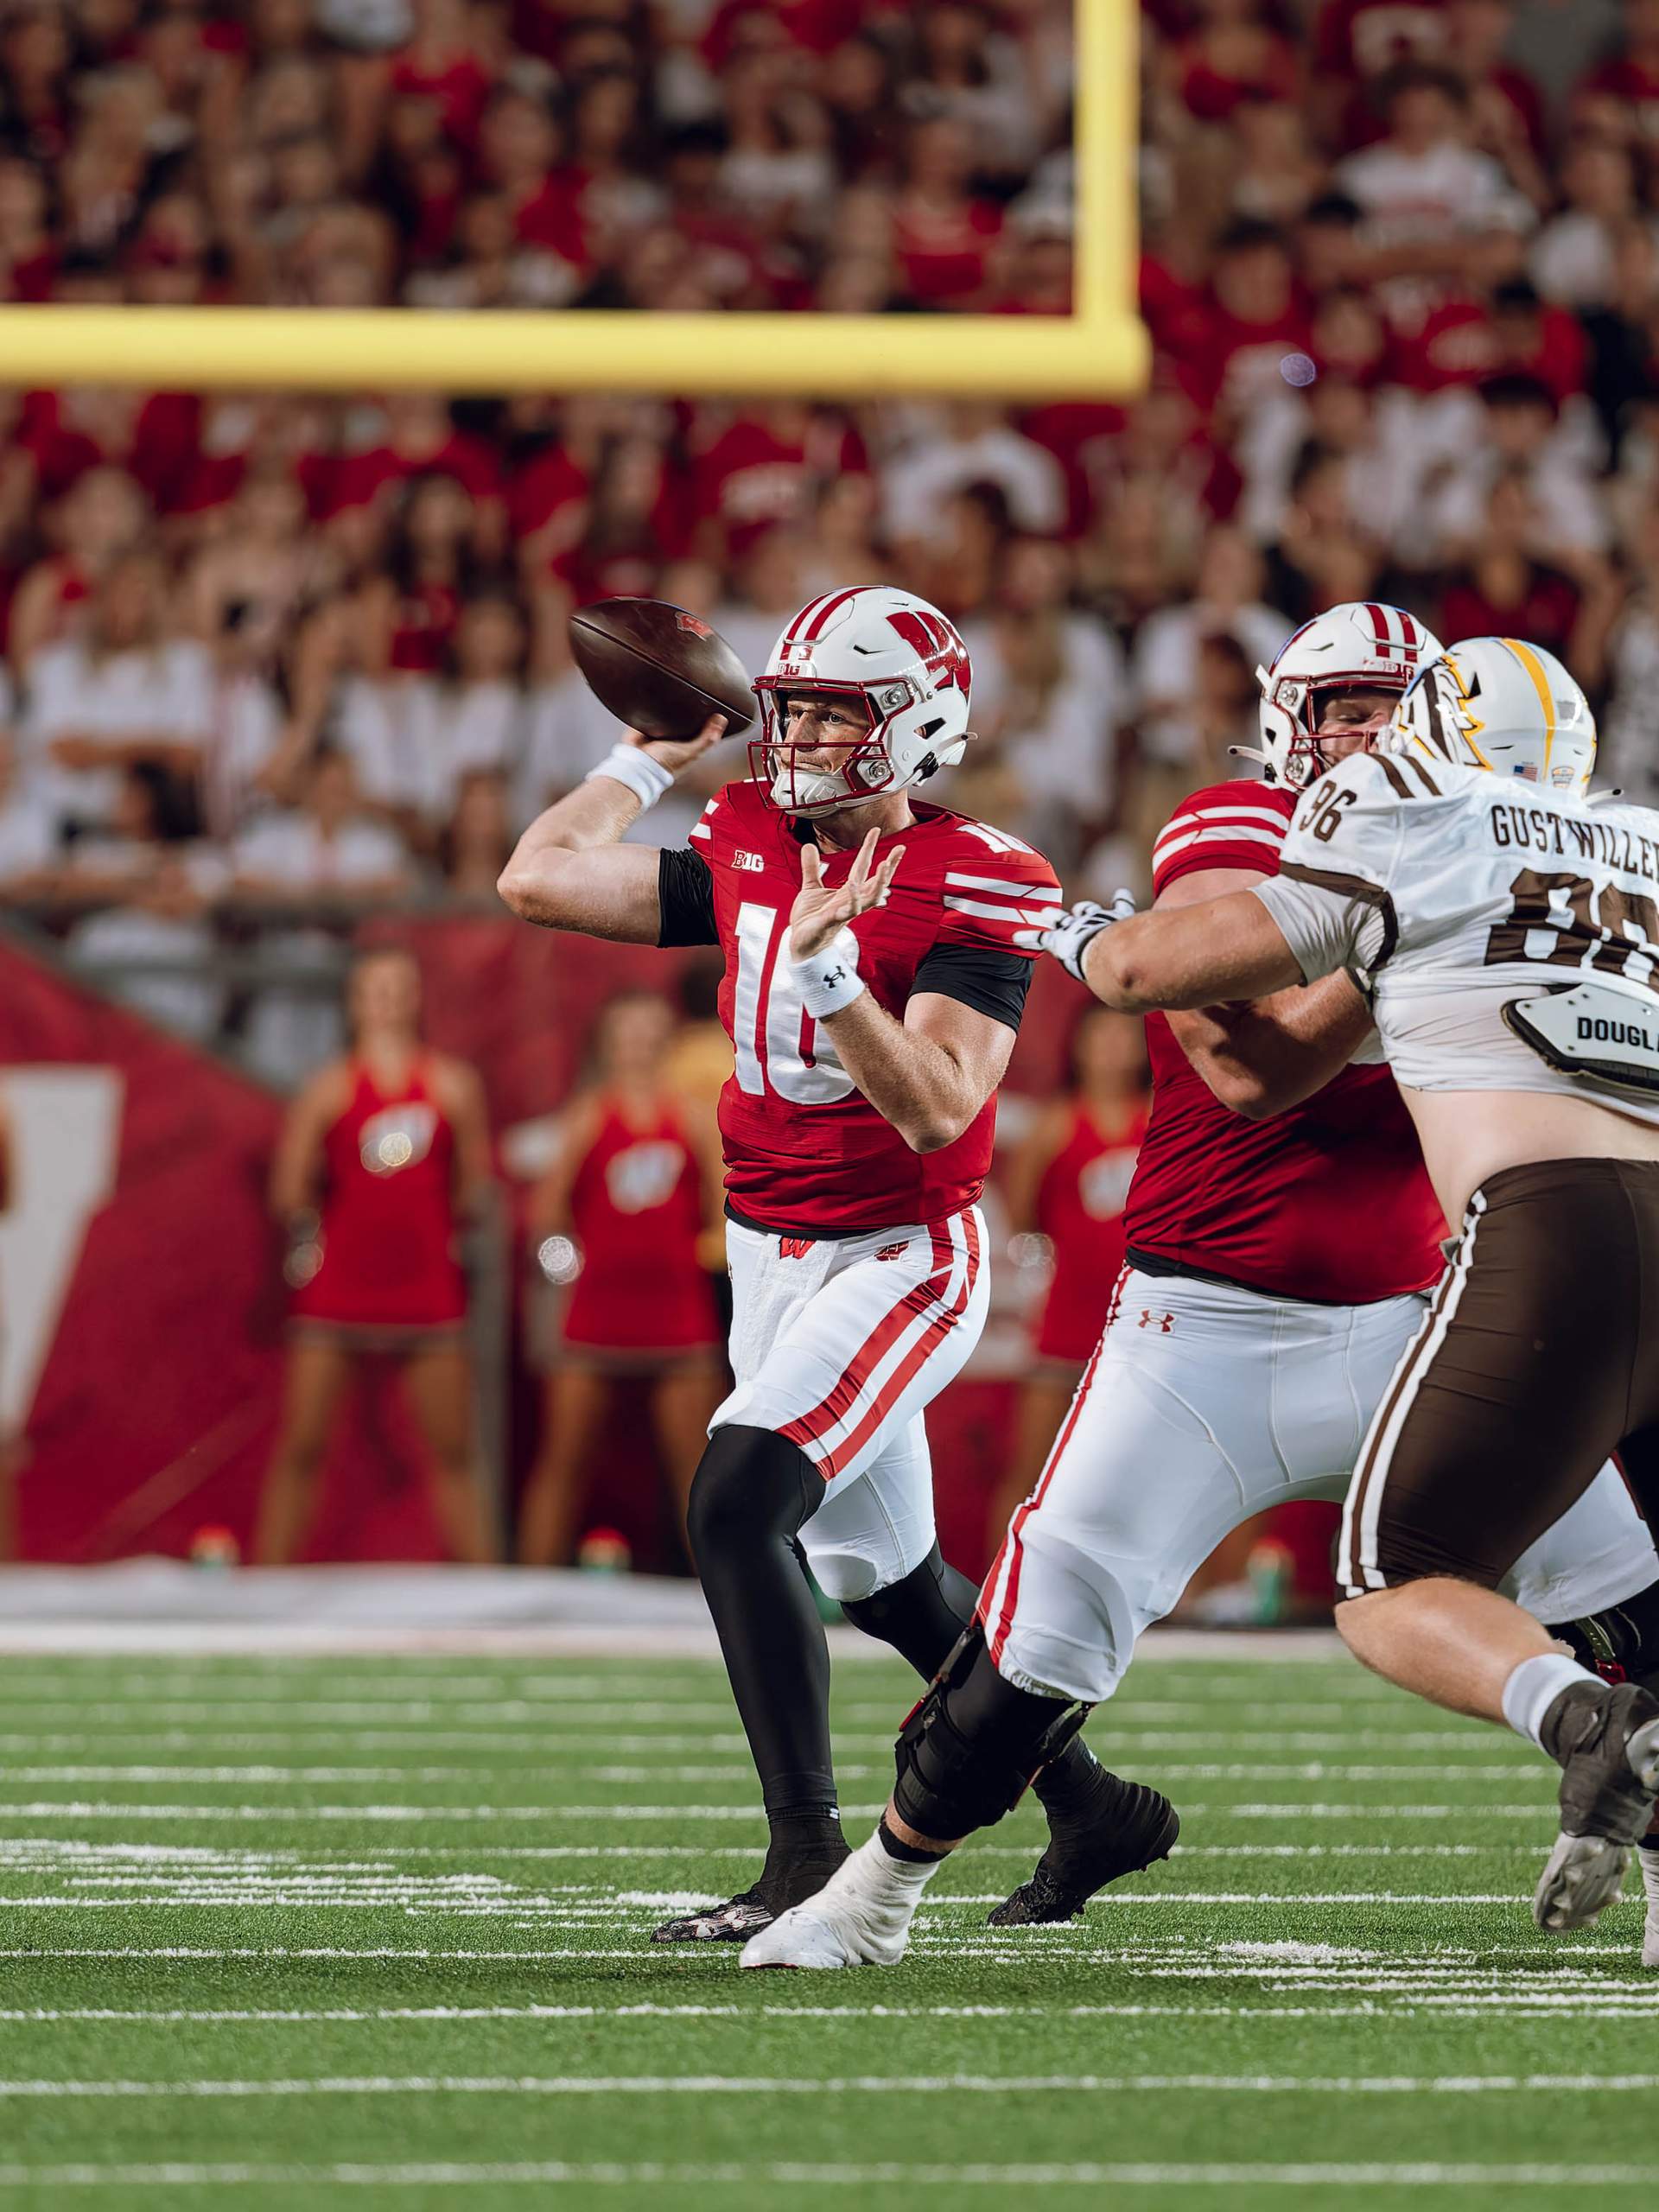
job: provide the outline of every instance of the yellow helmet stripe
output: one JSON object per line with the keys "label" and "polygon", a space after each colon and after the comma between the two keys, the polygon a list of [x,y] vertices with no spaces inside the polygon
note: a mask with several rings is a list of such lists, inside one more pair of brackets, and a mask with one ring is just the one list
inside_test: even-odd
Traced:
{"label": "yellow helmet stripe", "polygon": [[1535,650],[1524,641],[1507,637],[1503,641],[1523,667],[1534,684],[1545,717],[1546,741],[1542,780],[1548,779],[1555,727],[1555,709],[1554,698],[1547,676]]}

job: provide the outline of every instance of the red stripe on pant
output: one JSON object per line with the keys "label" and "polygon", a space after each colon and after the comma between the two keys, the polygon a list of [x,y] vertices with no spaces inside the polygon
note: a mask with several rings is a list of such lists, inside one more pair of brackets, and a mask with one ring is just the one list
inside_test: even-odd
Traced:
{"label": "red stripe on pant", "polygon": [[1016,1512],[982,1594],[978,1614],[982,1626],[986,1619],[985,1606],[996,1585],[1005,1555],[1008,1560],[1008,1575],[1003,1602],[989,1645],[993,1663],[999,1662],[1010,1631],[1016,1606],[1023,1554],[1021,1531],[1033,1510],[1039,1504],[1071,1437],[1092,1385],[1108,1334],[1117,1315],[1129,1269],[1123,1268],[1115,1283],[1101,1337],[1083,1377],[1066,1420],[1049,1454],[1032,1496]]}
{"label": "red stripe on pant", "polygon": [[804,1449],[849,1414],[880,1359],[918,1316],[938,1298],[956,1262],[956,1252],[947,1223],[931,1224],[931,1268],[927,1276],[906,1290],[858,1349],[827,1395],[819,1403],[786,1426],[780,1433]]}
{"label": "red stripe on pant", "polygon": [[861,1420],[820,1466],[826,1479],[831,1479],[843,1471],[880,1425],[887,1420],[906,1389],[929,1357],[957,1325],[971,1297],[979,1271],[980,1251],[978,1229],[971,1213],[963,1217],[968,1249],[967,1268],[959,1294],[948,1308],[943,1307],[892,1371]]}

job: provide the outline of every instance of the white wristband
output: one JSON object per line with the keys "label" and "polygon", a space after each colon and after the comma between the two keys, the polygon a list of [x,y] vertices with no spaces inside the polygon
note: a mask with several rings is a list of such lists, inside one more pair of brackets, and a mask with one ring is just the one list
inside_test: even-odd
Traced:
{"label": "white wristband", "polygon": [[649,809],[674,785],[674,772],[643,749],[619,742],[601,764],[589,772],[584,781],[602,778],[621,783],[639,798],[642,811]]}
{"label": "white wristband", "polygon": [[851,931],[843,928],[830,944],[807,959],[791,963],[807,1014],[815,1020],[821,1020],[850,1005],[867,988],[858,973],[858,944]]}

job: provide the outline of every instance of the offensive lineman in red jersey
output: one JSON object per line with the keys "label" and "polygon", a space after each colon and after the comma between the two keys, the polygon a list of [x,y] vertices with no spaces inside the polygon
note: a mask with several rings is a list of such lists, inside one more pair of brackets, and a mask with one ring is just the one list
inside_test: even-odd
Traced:
{"label": "offensive lineman in red jersey", "polygon": [[[641,944],[721,945],[727,957],[719,1009],[735,1050],[735,1072],[721,1095],[736,1388],[716,1411],[690,1499],[689,1533],[762,1788],[772,1837],[761,1878],[740,1897],[659,1929],[658,1941],[742,1939],[818,1887],[844,1857],[829,1744],[827,1645],[797,1548],[851,1620],[931,1677],[973,1615],[974,1588],[939,1558],[923,1410],[965,1362],[982,1327],[988,1294],[978,1198],[990,1160],[995,1097],[1022,1013],[1031,967],[1013,940],[1032,913],[1056,918],[1057,880],[1045,859],[1015,837],[912,798],[912,786],[960,758],[968,733],[969,662],[959,635],[937,610],[908,593],[880,586],[826,594],[791,619],[756,687],[762,711],[748,779],[728,784],[708,804],[687,848],[659,851],[617,841],[721,732],[719,717],[687,744],[626,739],[584,784],[531,825],[500,881],[508,906],[532,922]],[[1057,1837],[1111,1815],[1124,1870],[1167,1849],[1174,1819],[1164,1800],[1109,1777],[1079,1745],[1052,1765],[1039,1792]]]}
{"label": "offensive lineman in red jersey", "polygon": [[[1195,1569],[1230,1529],[1265,1507],[1304,1497],[1341,1499],[1371,1418],[1426,1309],[1421,1293],[1441,1274],[1442,1220],[1403,1102],[1386,1066],[1351,1065],[1372,1027],[1367,1002],[1341,973],[1262,1001],[1147,1017],[1155,1096],[1126,1211],[1126,1254],[1104,1332],[1039,1483],[1014,1517],[982,1593],[976,1624],[899,1738],[899,1782],[887,1818],[823,1892],[756,1938],[743,1964],[842,1967],[902,1956],[910,1915],[938,1855],[931,1847],[1002,1817],[1052,1745],[1116,1689],[1143,1630],[1170,1610]],[[1440,647],[1403,610],[1357,602],[1327,611],[1290,639],[1263,677],[1262,731],[1269,779],[1206,787],[1180,804],[1154,847],[1156,906],[1202,902],[1272,875],[1301,789],[1343,756],[1375,742],[1414,674]],[[1516,1566],[1509,1586],[1526,1607],[1591,1659],[1650,1669],[1659,1642],[1659,1560],[1611,1467]],[[1122,1868],[1106,1807],[1100,1827],[1052,1841],[1031,1878],[989,1916],[998,1926],[1066,1920]],[[1066,925],[1032,931],[1067,966]]]}

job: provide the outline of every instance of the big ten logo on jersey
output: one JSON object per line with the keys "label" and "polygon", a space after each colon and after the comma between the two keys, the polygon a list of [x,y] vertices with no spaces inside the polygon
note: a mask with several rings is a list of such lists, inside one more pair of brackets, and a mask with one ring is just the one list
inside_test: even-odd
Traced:
{"label": "big ten logo on jersey", "polygon": [[736,919],[737,963],[732,1017],[736,1079],[741,1090],[760,1098],[772,1094],[796,1105],[827,1105],[847,1098],[855,1088],[836,1058],[832,1043],[806,1012],[783,938],[789,918],[782,910],[753,901],[741,905]]}
{"label": "big ten logo on jersey", "polygon": [[671,1200],[684,1169],[687,1156],[683,1147],[669,1139],[649,1141],[632,1145],[612,1157],[605,1169],[607,1192],[614,1209],[622,1214],[635,1214],[660,1206]]}
{"label": "big ten logo on jersey", "polygon": [[1138,1158],[1136,1150],[1126,1148],[1103,1154],[1088,1164],[1078,1182],[1084,1211],[1094,1220],[1111,1220],[1122,1213]]}
{"label": "big ten logo on jersey", "polygon": [[392,1175],[417,1163],[429,1154],[437,1127],[437,1115],[434,1107],[422,1101],[405,1101],[373,1116],[364,1125],[359,1147],[361,1163],[370,1173],[382,1177]]}
{"label": "big ten logo on jersey", "polygon": [[935,614],[918,609],[902,609],[888,615],[890,626],[914,647],[939,689],[956,687],[967,696],[971,689],[971,662],[959,635]]}

